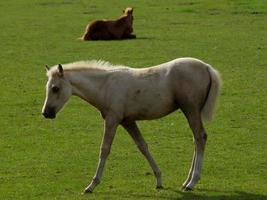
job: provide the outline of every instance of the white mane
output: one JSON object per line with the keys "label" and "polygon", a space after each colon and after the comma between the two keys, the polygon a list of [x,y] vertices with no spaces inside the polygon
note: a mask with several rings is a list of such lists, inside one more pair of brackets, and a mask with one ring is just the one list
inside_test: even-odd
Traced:
{"label": "white mane", "polygon": [[[83,61],[78,61],[71,63],[62,64],[63,70],[66,71],[82,71],[84,70],[89,71],[87,70],[94,71],[112,71],[129,69],[130,68],[120,65],[113,65],[109,62],[101,60],[87,60]],[[57,73],[57,71],[58,65],[54,65],[47,73],[48,77],[49,75]]]}
{"label": "white mane", "polygon": [[78,61],[71,63],[63,64],[63,68],[67,70],[74,69],[108,69],[116,67],[109,62],[101,60],[86,60],[84,61]]}

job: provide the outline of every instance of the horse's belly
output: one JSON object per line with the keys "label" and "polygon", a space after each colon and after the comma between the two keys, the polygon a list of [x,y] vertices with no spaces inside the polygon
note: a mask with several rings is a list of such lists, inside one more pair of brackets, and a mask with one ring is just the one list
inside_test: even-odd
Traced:
{"label": "horse's belly", "polygon": [[160,118],[165,116],[178,109],[178,106],[171,100],[160,102],[154,100],[154,101],[149,102],[141,104],[136,105],[132,105],[127,108],[126,109],[125,118],[131,119],[134,120],[148,120]]}

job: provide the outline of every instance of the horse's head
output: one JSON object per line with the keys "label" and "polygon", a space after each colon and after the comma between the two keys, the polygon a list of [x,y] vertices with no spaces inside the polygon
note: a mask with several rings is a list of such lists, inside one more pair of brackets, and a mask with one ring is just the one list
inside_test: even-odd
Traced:
{"label": "horse's head", "polygon": [[128,24],[131,28],[132,30],[133,18],[134,20],[133,13],[133,8],[131,7],[127,7],[127,8],[123,10],[123,17],[125,20],[126,24]]}
{"label": "horse's head", "polygon": [[59,63],[59,65],[50,69],[46,66],[48,81],[46,85],[46,97],[43,108],[42,109],[42,114],[43,114],[45,118],[50,118],[52,119],[56,117],[56,113],[61,109],[68,100],[72,93],[72,88],[70,83],[66,78],[64,75],[63,67]]}
{"label": "horse's head", "polygon": [[131,7],[127,7],[127,8],[123,10],[123,14],[127,16],[130,15],[134,14],[133,13],[133,8]]}

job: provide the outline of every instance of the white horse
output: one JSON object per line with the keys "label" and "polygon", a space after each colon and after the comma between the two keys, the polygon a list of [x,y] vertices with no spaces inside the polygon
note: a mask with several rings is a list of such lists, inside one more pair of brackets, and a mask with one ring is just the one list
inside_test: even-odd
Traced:
{"label": "white horse", "polygon": [[83,99],[95,107],[100,111],[105,123],[104,133],[97,170],[95,175],[85,192],[92,192],[100,182],[107,157],[108,157],[114,136],[118,125],[122,125],[134,140],[137,146],[149,163],[155,175],[157,183],[156,188],[162,188],[161,171],[152,157],[136,123],[136,120],[149,120],[163,117],[176,110],[181,109],[187,119],[194,136],[195,149],[191,167],[187,178],[183,185],[183,190],[191,190],[200,178],[202,162],[207,135],[202,123],[202,119],[211,119],[219,92],[221,83],[219,73],[208,64],[193,58],[180,58],[153,67],[137,69],[121,66],[113,66],[107,62],[99,61],[83,61],[62,65],[60,64],[51,68],[46,66],[47,70],[48,81],[46,87],[46,97],[42,111],[45,118],[55,118],[57,113],[69,99],[71,95],[76,95]]}

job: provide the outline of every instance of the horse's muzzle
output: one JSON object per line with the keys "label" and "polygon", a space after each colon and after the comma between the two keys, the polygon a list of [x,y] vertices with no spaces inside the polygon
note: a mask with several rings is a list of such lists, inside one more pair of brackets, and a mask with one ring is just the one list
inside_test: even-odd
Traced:
{"label": "horse's muzzle", "polygon": [[42,115],[46,118],[53,119],[56,117],[55,109],[51,108],[46,109],[43,113],[42,111]]}

